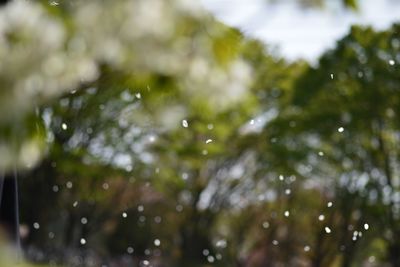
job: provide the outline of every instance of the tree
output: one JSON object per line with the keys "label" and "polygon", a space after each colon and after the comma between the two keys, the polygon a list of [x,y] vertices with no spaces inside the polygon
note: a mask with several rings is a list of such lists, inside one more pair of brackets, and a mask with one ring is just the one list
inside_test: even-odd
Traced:
{"label": "tree", "polygon": [[[328,193],[333,195],[343,217],[337,226],[346,229],[351,224],[355,231],[368,233],[369,226],[380,230],[374,238],[385,240],[388,244],[387,259],[394,267],[399,265],[397,253],[399,246],[396,237],[399,233],[399,220],[398,216],[396,175],[398,168],[397,133],[399,125],[394,118],[399,109],[399,99],[396,95],[399,71],[398,66],[399,40],[396,34],[399,30],[399,25],[394,25],[391,29],[381,32],[375,32],[369,28],[353,27],[348,35],[339,41],[336,48],[326,53],[321,59],[318,67],[309,69],[298,81],[290,101],[291,105],[276,122],[276,127],[291,123],[295,125],[289,136],[282,133],[285,129],[277,130],[272,134],[280,135],[281,144],[289,153],[301,155],[297,162],[297,170],[301,175],[325,184]],[[350,266],[357,244],[351,241],[355,236],[344,236],[339,244],[344,249],[342,266]]]}

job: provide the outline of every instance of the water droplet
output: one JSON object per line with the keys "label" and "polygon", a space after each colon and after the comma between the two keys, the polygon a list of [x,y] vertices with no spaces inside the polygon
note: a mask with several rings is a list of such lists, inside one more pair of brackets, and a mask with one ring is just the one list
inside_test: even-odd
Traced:
{"label": "water droplet", "polygon": [[329,234],[332,232],[330,228],[329,227],[325,227],[325,231],[328,235]]}
{"label": "water droplet", "polygon": [[83,238],[80,239],[80,244],[83,245],[87,244],[86,243],[86,240]]}
{"label": "water droplet", "polygon": [[159,245],[160,247],[161,241],[159,239],[155,239],[154,241],[154,245],[158,247]]}
{"label": "water droplet", "polygon": [[123,218],[127,218],[127,213],[125,212],[123,212],[122,215]]}
{"label": "water droplet", "polygon": [[277,245],[280,243],[276,240],[274,240],[273,239],[272,244],[276,246]]}
{"label": "water droplet", "polygon": [[212,142],[214,140],[210,139],[207,139],[205,143],[208,144]]}
{"label": "water droplet", "polygon": [[34,222],[36,223],[33,223],[33,228],[37,230],[38,229],[40,228],[40,224],[38,222]]}
{"label": "water droplet", "polygon": [[66,184],[66,186],[69,190],[70,189],[73,187],[73,183],[70,181],[69,180]]}
{"label": "water droplet", "polygon": [[340,127],[336,130],[340,133],[342,133],[344,130],[344,128],[342,127]]}
{"label": "water droplet", "polygon": [[150,135],[149,137],[149,141],[150,143],[154,143],[156,140],[156,136],[154,135]]}
{"label": "water droplet", "polygon": [[140,93],[136,93],[135,95],[137,99],[141,99],[141,94]]}
{"label": "water droplet", "polygon": [[202,252],[204,256],[210,255],[209,254],[209,250],[208,249],[204,249]]}
{"label": "water droplet", "polygon": [[326,217],[322,214],[320,215],[319,215],[318,219],[319,221],[323,221],[325,218]]}
{"label": "water droplet", "polygon": [[82,217],[81,219],[81,223],[85,225],[85,223],[86,225],[88,221],[86,217]]}
{"label": "water droplet", "polygon": [[328,202],[327,205],[328,209],[329,208],[333,206],[333,203],[332,202]]}
{"label": "water droplet", "polygon": [[285,192],[286,195],[290,195],[291,193],[291,189],[286,189]]}
{"label": "water droplet", "polygon": [[283,175],[279,175],[279,180],[282,181],[284,180],[284,176]]}
{"label": "water droplet", "polygon": [[183,121],[182,119],[182,125],[185,129],[186,128],[189,126],[188,121],[184,119]]}
{"label": "water droplet", "polygon": [[208,130],[212,130],[214,127],[214,125],[212,124],[208,124],[207,126]]}
{"label": "water droplet", "polygon": [[395,66],[395,62],[392,58],[390,61],[389,59],[389,65],[393,66],[394,64]]}
{"label": "water droplet", "polygon": [[289,217],[290,213],[289,211],[285,211],[284,214],[285,217]]}
{"label": "water droplet", "polygon": [[62,125],[61,126],[63,130],[67,130],[68,127],[66,123],[62,123]]}
{"label": "water droplet", "polygon": [[181,176],[183,180],[187,180],[189,178],[189,174],[185,172],[184,173],[183,172]]}
{"label": "water droplet", "polygon": [[52,239],[56,236],[55,235],[53,232],[49,232],[48,235],[49,238]]}
{"label": "water droplet", "polygon": [[367,230],[369,229],[369,224],[365,223],[364,225],[364,229]]}
{"label": "water droplet", "polygon": [[130,254],[131,254],[135,251],[134,250],[132,247],[128,247],[127,249],[127,253]]}
{"label": "water droplet", "polygon": [[178,212],[182,212],[183,210],[183,206],[179,204],[176,206],[176,211]]}
{"label": "water droplet", "polygon": [[160,216],[156,216],[154,219],[154,222],[158,224],[161,223],[162,219]]}
{"label": "water droplet", "polygon": [[263,222],[262,226],[264,226],[262,227],[266,229],[269,228],[270,225],[269,222]]}
{"label": "water droplet", "polygon": [[321,150],[320,152],[319,150],[318,155],[322,157],[323,155],[324,157],[324,154]]}
{"label": "water droplet", "polygon": [[218,240],[216,243],[216,246],[220,248],[226,248],[227,244],[227,241],[223,239],[220,239],[222,240]]}
{"label": "water droplet", "polygon": [[330,77],[333,81],[334,77],[334,74],[332,73],[331,72]]}
{"label": "water droplet", "polygon": [[211,263],[215,262],[214,261],[214,257],[210,255],[207,257],[207,261]]}
{"label": "water droplet", "polygon": [[305,247],[304,245],[304,250],[305,252],[309,252],[310,250],[310,246],[306,245]]}
{"label": "water droplet", "polygon": [[58,192],[59,191],[59,187],[56,185],[55,184],[52,188],[53,192]]}
{"label": "water droplet", "polygon": [[144,210],[144,206],[143,205],[139,205],[137,209],[138,209],[139,212],[143,212]]}
{"label": "water droplet", "polygon": [[76,201],[73,203],[73,207],[77,207],[78,203],[78,201]]}

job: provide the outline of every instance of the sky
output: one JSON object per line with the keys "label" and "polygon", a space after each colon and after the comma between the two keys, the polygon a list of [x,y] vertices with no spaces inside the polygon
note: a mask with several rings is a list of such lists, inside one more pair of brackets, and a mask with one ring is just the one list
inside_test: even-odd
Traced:
{"label": "sky", "polygon": [[277,47],[280,54],[290,60],[305,59],[314,63],[320,55],[329,48],[333,48],[336,42],[349,31],[350,25],[356,24],[371,25],[377,29],[385,29],[395,22],[400,20],[400,0],[360,0],[360,8],[356,12],[345,9],[335,0],[328,0],[328,6],[324,9],[300,9],[294,0],[280,0],[273,4],[266,4],[267,0],[201,0],[202,4],[220,20],[229,25],[241,29],[246,35],[257,38],[272,46]]}

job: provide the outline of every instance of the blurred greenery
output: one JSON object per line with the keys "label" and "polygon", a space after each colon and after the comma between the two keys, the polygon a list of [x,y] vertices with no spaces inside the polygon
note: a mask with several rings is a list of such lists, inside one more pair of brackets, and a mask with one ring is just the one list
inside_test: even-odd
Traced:
{"label": "blurred greenery", "polygon": [[[338,3],[344,5],[342,6],[349,9],[358,10],[359,4],[358,6],[359,2],[358,0],[329,0],[331,1],[323,0],[299,0],[298,3],[302,6],[308,8],[316,8],[314,7],[321,8],[325,8],[328,3],[332,4],[333,3]],[[278,3],[284,1],[274,0],[266,0],[273,3]]]}
{"label": "blurred greenery", "polygon": [[[400,166],[399,157],[400,67],[400,24],[383,31],[356,26],[313,66],[304,61],[288,62],[276,55],[264,43],[244,37],[240,31],[223,25],[191,2],[180,0],[163,2],[158,0],[126,0],[122,1],[62,1],[48,5],[46,1],[10,3],[0,9],[0,20],[6,27],[0,27],[0,86],[0,170],[8,176],[14,167],[20,174],[20,228],[24,258],[35,266],[228,266],[249,267],[310,266],[315,267],[400,266]],[[4,254],[14,254],[1,246],[0,266],[11,266]],[[356,1],[345,1],[349,7],[356,8]]]}

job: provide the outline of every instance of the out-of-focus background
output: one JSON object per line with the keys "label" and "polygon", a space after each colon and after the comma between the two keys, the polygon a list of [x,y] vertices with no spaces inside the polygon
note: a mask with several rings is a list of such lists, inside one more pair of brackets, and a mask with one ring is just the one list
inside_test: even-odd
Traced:
{"label": "out-of-focus background", "polygon": [[255,267],[308,266],[315,267],[400,266],[400,123],[397,117],[400,110],[400,24],[395,23],[400,14],[400,2],[395,0],[300,0],[296,1],[238,0],[211,0],[21,1],[15,0],[2,3],[0,11],[0,266],[101,266],[206,267],[210,266]]}

